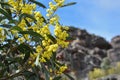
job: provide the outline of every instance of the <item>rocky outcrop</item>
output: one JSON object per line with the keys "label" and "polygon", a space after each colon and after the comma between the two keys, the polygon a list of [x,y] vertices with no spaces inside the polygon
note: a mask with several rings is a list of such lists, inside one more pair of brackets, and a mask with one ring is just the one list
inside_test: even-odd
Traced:
{"label": "rocky outcrop", "polygon": [[[71,37],[75,39],[77,38],[77,40],[78,38],[80,43],[81,41],[82,46],[86,47],[91,48],[97,47],[101,49],[110,49],[111,48],[111,44],[110,46],[109,42],[106,41],[103,37],[97,36],[93,34],[89,34],[86,30],[79,29],[74,27],[70,27],[69,32],[68,30],[70,37]],[[73,40],[73,42],[74,42],[74,41]]]}
{"label": "rocky outcrop", "polygon": [[111,44],[113,48],[120,48],[120,35],[113,37],[111,41]]}
{"label": "rocky outcrop", "polygon": [[113,37],[111,41],[112,49],[109,49],[107,53],[109,58],[111,62],[116,62],[120,61],[120,36],[115,36],[114,39]]}
{"label": "rocky outcrop", "polygon": [[67,64],[69,68],[70,71],[75,73],[75,74],[77,78],[77,79],[74,80],[79,80],[79,79],[87,76],[87,73],[95,68],[101,68],[101,66],[100,66],[104,58],[108,57],[108,59],[112,62],[110,63],[120,61],[120,36],[117,36],[112,39],[111,43],[110,43],[107,41],[102,37],[92,34],[88,33],[86,30],[80,29],[74,27],[70,27],[69,31],[68,32],[71,38],[73,38],[73,39],[70,43],[68,47],[68,48],[63,49],[61,48],[58,49],[57,59],[61,60],[62,62]]}

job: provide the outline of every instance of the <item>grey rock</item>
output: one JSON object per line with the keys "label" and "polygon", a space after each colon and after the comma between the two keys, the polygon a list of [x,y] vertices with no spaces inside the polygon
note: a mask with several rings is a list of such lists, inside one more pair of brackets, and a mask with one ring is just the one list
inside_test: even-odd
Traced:
{"label": "grey rock", "polygon": [[108,56],[111,61],[112,62],[116,62],[120,61],[120,48],[115,48],[108,50],[107,55],[108,53]]}
{"label": "grey rock", "polygon": [[113,48],[120,48],[120,35],[113,37],[111,41],[111,44]]}

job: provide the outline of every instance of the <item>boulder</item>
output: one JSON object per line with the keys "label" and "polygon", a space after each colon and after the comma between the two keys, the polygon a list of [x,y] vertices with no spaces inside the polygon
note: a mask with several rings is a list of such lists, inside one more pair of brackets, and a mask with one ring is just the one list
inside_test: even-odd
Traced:
{"label": "boulder", "polygon": [[120,48],[120,35],[113,37],[111,41],[111,44],[113,48]]}
{"label": "boulder", "polygon": [[107,51],[108,57],[109,58],[111,62],[116,62],[120,61],[120,48],[114,48],[112,49],[111,49]]}

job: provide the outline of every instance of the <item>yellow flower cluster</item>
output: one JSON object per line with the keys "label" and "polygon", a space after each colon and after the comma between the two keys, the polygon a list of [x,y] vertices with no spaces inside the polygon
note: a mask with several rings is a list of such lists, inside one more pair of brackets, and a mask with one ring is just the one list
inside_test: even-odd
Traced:
{"label": "yellow flower cluster", "polygon": [[65,1],[63,0],[55,0],[53,1],[57,4],[53,4],[53,2],[49,2],[49,5],[50,9],[47,9],[48,14],[45,15],[49,17],[52,16],[55,11],[64,4]]}
{"label": "yellow flower cluster", "polygon": [[103,76],[104,76],[104,71],[100,69],[96,68],[95,67],[94,71],[89,72],[89,76],[90,80],[95,80],[93,79],[99,78]]}
{"label": "yellow flower cluster", "polygon": [[18,23],[18,27],[19,27],[24,31],[26,31],[27,30],[26,25],[26,23],[24,19],[23,18],[19,24]]}
{"label": "yellow flower cluster", "polygon": [[32,14],[34,9],[36,8],[36,5],[34,4],[23,4],[23,0],[8,0],[8,3],[14,8],[11,8],[12,12],[16,12],[17,14],[22,13]]}
{"label": "yellow flower cluster", "polygon": [[37,11],[35,13],[34,11],[35,18],[37,21],[37,26],[41,27],[42,26],[44,25],[44,19],[42,17],[41,13]]}
{"label": "yellow flower cluster", "polygon": [[33,14],[33,10],[37,7],[36,6],[35,4],[25,4],[23,5],[22,3],[22,10],[21,11],[22,13]]}
{"label": "yellow flower cluster", "polygon": [[58,74],[62,74],[67,68],[66,64],[65,66],[61,66],[57,72]]}
{"label": "yellow flower cluster", "polygon": [[16,38],[18,38],[18,31],[14,30],[11,30],[11,34]]}
{"label": "yellow flower cluster", "polygon": [[54,0],[57,4],[57,6],[62,6],[63,5],[65,0]]}
{"label": "yellow flower cluster", "polygon": [[50,19],[50,24],[52,24],[53,25],[59,21],[59,17],[57,15],[55,16]]}
{"label": "yellow flower cluster", "polygon": [[[40,62],[46,62],[46,58],[48,61],[52,56],[53,52],[55,52],[58,48],[58,44],[54,44],[47,46],[46,44],[46,46],[43,53],[42,53],[40,58]],[[40,50],[40,49],[39,48],[39,50]],[[40,51],[40,53],[41,53],[41,52]],[[39,54],[39,53],[38,52],[38,54]]]}
{"label": "yellow flower cluster", "polygon": [[22,43],[26,40],[25,39],[24,37],[20,37],[19,39],[18,37],[18,41],[21,43]]}
{"label": "yellow flower cluster", "polygon": [[90,80],[97,80],[95,79],[99,78],[113,74],[120,74],[120,62],[117,62],[117,63],[115,67],[112,67],[106,70],[101,69],[97,68],[94,69],[94,71],[90,71],[89,74],[89,76]]}
{"label": "yellow flower cluster", "polygon": [[65,41],[68,36],[67,32],[65,31],[63,31],[63,27],[61,25],[57,24],[56,25],[54,31],[54,33],[57,38],[57,43],[63,47],[65,47],[70,43],[66,42]]}
{"label": "yellow flower cluster", "polygon": [[46,25],[44,26],[41,28],[39,28],[41,29],[37,31],[38,33],[45,37],[48,37],[45,35],[49,35],[50,33],[49,27],[50,26]]}

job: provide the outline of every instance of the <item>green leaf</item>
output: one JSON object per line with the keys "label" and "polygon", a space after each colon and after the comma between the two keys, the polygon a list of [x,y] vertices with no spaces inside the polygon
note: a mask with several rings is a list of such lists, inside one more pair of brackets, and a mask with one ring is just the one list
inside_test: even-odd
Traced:
{"label": "green leaf", "polygon": [[1,62],[0,61],[0,66],[4,66],[5,65]]}
{"label": "green leaf", "polygon": [[64,73],[65,77],[66,76],[71,80],[76,80],[68,74]]}
{"label": "green leaf", "polygon": [[8,12],[4,9],[0,8],[0,13],[4,15],[8,20],[12,20],[12,18],[9,13],[6,13]]}
{"label": "green leaf", "polygon": [[59,80],[63,77],[60,76],[58,76],[53,79],[54,80]]}
{"label": "green leaf", "polygon": [[0,0],[0,4],[3,5],[7,5],[13,7],[11,5],[6,2],[1,2]]}
{"label": "green leaf", "polygon": [[42,16],[42,18],[45,24],[46,23],[47,25],[47,20]]}
{"label": "green leaf", "polygon": [[54,61],[57,65],[62,66],[63,66],[65,65],[59,62],[55,61]]}
{"label": "green leaf", "polygon": [[[53,62],[53,60],[50,59],[50,63],[49,62],[47,64],[50,64],[49,66],[49,68],[52,68],[53,71],[56,67],[55,67],[55,63]],[[50,64],[51,63],[51,64]]]}
{"label": "green leaf", "polygon": [[1,25],[0,26],[0,27],[11,28],[13,26],[9,24],[3,24]]}
{"label": "green leaf", "polygon": [[4,2],[0,1],[0,5],[1,5],[3,9],[5,7],[3,6],[9,7],[13,7],[11,5],[6,2]]}
{"label": "green leaf", "polygon": [[54,51],[53,54],[52,58],[55,62],[56,58],[56,53]]}
{"label": "green leaf", "polygon": [[5,9],[10,16],[12,16],[12,12],[11,12],[10,8],[6,8],[8,9]]}
{"label": "green leaf", "polygon": [[20,27],[16,26],[12,27],[9,29],[12,30],[23,31]]}
{"label": "green leaf", "polygon": [[28,14],[24,13],[20,15],[19,18],[19,24],[21,22],[23,18],[25,19],[27,17],[31,19],[36,22],[36,20],[33,15]]}
{"label": "green leaf", "polygon": [[26,18],[25,21],[28,27],[32,26],[31,25]]}
{"label": "green leaf", "polygon": [[22,43],[24,44],[20,44],[18,47],[18,49],[21,53],[25,54],[25,56],[23,62],[23,63],[27,61],[30,56],[30,53],[34,53],[33,52],[29,45]]}
{"label": "green leaf", "polygon": [[20,57],[16,57],[12,58],[14,57],[10,57],[5,59],[8,61],[9,61],[8,66],[11,64],[16,63],[20,62],[18,63],[20,63],[22,58]]}
{"label": "green leaf", "polygon": [[23,2],[24,5],[26,2],[26,0],[22,0]]}
{"label": "green leaf", "polygon": [[55,38],[51,35],[47,35],[55,44],[57,42]]}
{"label": "green leaf", "polygon": [[5,19],[7,18],[4,16],[0,16],[0,22]]}
{"label": "green leaf", "polygon": [[24,71],[22,74],[26,77],[28,78],[29,77],[32,75],[33,75],[35,74],[29,71]]}
{"label": "green leaf", "polygon": [[22,74],[25,76],[26,80],[39,80],[36,75],[35,73],[28,71],[24,71]]}
{"label": "green leaf", "polygon": [[38,37],[42,39],[44,38],[39,34],[31,30],[28,31],[20,31],[21,34],[29,34],[34,37]]}
{"label": "green leaf", "polygon": [[41,64],[42,67],[45,75],[45,80],[50,80],[50,79],[49,70],[48,72],[44,64]]}
{"label": "green leaf", "polygon": [[71,2],[66,4],[65,4],[62,6],[60,7],[65,7],[69,6],[74,5],[77,3],[75,2]]}
{"label": "green leaf", "polygon": [[43,8],[46,8],[46,6],[39,2],[34,0],[28,0],[34,3]]}
{"label": "green leaf", "polygon": [[9,20],[9,23],[7,24],[17,24],[19,22],[16,20]]}
{"label": "green leaf", "polygon": [[44,39],[44,37],[42,37],[39,33],[32,31],[34,30],[30,30],[28,31],[21,31],[18,33],[25,34],[29,34],[32,38],[32,40],[37,42],[40,43],[41,43],[42,39]]}
{"label": "green leaf", "polygon": [[76,40],[72,37],[68,37],[67,36],[66,41],[70,42],[74,40]]}

